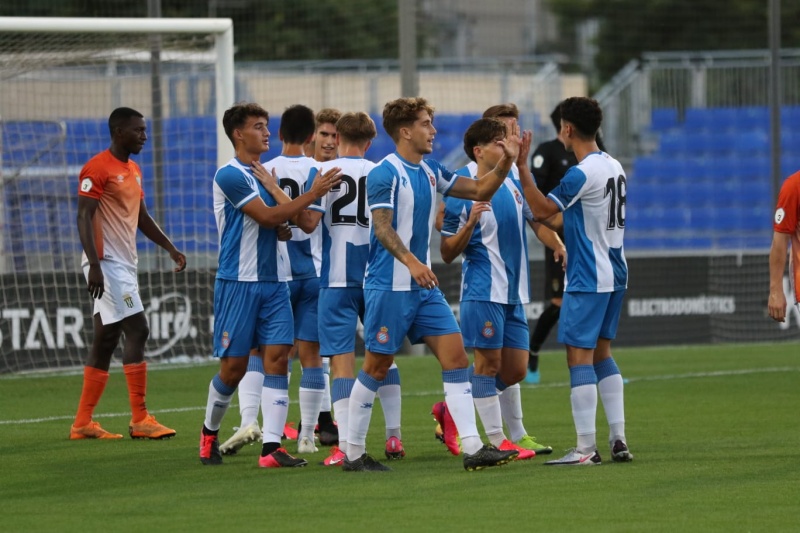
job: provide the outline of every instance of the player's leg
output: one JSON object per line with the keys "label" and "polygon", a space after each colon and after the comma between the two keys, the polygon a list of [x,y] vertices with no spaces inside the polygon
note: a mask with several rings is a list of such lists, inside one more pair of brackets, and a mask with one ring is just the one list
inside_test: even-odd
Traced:
{"label": "player's leg", "polygon": [[220,446],[220,452],[224,455],[234,455],[246,444],[261,441],[261,431],[258,421],[258,415],[260,408],[261,394],[264,378],[263,360],[257,348],[251,351],[248,358],[247,369],[238,386],[239,409],[241,418],[239,426],[235,433]]}
{"label": "player's leg", "polygon": [[101,397],[108,382],[111,357],[119,342],[121,331],[121,324],[117,322],[104,325],[100,312],[96,312],[93,317],[94,333],[91,347],[84,367],[82,389],[76,415],[70,431],[70,439],[75,440],[91,438],[108,439],[121,439],[122,435],[106,431],[96,422],[92,420],[93,412]]}
{"label": "player's leg", "polygon": [[222,464],[222,457],[219,449],[218,434],[222,420],[231,402],[233,394],[247,370],[249,355],[253,348],[258,307],[258,297],[257,284],[217,279],[215,283],[214,294],[214,306],[215,326],[213,336],[214,356],[220,360],[220,367],[218,372],[209,383],[204,423],[201,431],[200,452],[200,459],[203,464],[212,465]]}
{"label": "player's leg", "polygon": [[378,389],[377,394],[380,400],[385,422],[385,437],[386,441],[385,452],[387,459],[402,459],[406,454],[402,443],[401,424],[401,412],[402,408],[400,374],[397,366],[394,362],[388,370],[386,376]]}
{"label": "player's leg", "polygon": [[303,370],[299,388],[299,400],[301,420],[297,444],[299,453],[316,453],[314,430],[317,423],[324,393],[324,376],[320,354],[318,328],[318,305],[319,279],[315,277],[298,281],[293,296],[292,314],[297,318],[294,322],[295,347]]}
{"label": "player's leg", "polygon": [[591,465],[600,463],[600,457],[597,451],[596,438],[597,382],[593,364],[593,357],[602,321],[608,301],[608,294],[580,293],[566,293],[564,299],[564,313],[559,330],[559,341],[566,345],[571,388],[570,396],[573,418],[577,435],[577,446],[563,457],[546,463],[552,465]]}
{"label": "player's leg", "polygon": [[604,408],[609,425],[609,442],[612,458],[616,462],[627,462],[632,460],[633,456],[628,449],[625,433],[624,394],[624,381],[611,352],[611,343],[616,334],[620,314],[624,291],[615,291],[612,295],[594,355],[593,362],[598,381],[598,389]]}
{"label": "player's leg", "polygon": [[319,429],[319,438],[320,444],[328,446],[337,445],[339,440],[338,432],[338,428],[334,421],[332,412],[330,359],[326,357],[322,357],[322,366],[324,377],[324,388],[317,425]]}
{"label": "player's leg", "polygon": [[366,439],[375,398],[378,390],[394,361],[394,355],[400,348],[419,304],[419,298],[415,291],[400,292],[375,290],[364,290],[365,311],[364,316],[365,360],[353,386],[349,401],[347,458],[342,466],[344,471],[389,470],[366,453]]}
{"label": "player's leg", "polygon": [[536,384],[540,383],[539,358],[539,351],[549,335],[552,329],[559,321],[564,285],[564,274],[563,265],[555,261],[554,255],[552,250],[545,248],[545,270],[544,274],[545,286],[544,295],[545,301],[549,300],[550,304],[542,313],[538,319],[534,331],[530,334],[529,348],[528,371],[525,379],[527,383]]}
{"label": "player's leg", "polygon": [[258,323],[256,334],[263,359],[264,369],[264,381],[262,391],[261,404],[264,423],[262,431],[262,449],[258,466],[266,468],[289,467],[298,467],[307,465],[307,461],[293,457],[281,446],[281,439],[288,412],[288,358],[294,336],[294,323],[289,296],[289,290],[285,283],[262,283],[260,289]]}
{"label": "player's leg", "polygon": [[528,352],[527,345],[529,334],[527,319],[523,305],[505,305],[506,311],[500,369],[496,381],[502,415],[509,431],[508,436],[513,443],[524,449],[533,451],[537,454],[547,454],[552,452],[552,448],[548,446],[539,444],[534,437],[528,435],[523,423],[523,414],[519,382],[523,380],[527,374]]}

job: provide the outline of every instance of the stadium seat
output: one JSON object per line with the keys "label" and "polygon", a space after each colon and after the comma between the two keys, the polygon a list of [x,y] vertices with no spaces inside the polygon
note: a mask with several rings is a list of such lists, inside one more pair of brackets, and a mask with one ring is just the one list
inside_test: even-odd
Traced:
{"label": "stadium seat", "polygon": [[655,132],[665,132],[668,130],[678,127],[678,116],[677,109],[673,108],[653,108],[651,114],[651,122],[650,129]]}

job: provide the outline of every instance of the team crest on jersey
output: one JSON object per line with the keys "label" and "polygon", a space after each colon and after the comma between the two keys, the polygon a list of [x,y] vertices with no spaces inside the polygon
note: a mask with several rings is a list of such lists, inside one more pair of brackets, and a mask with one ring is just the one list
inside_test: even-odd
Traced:
{"label": "team crest on jersey", "polygon": [[522,198],[518,190],[514,189],[514,191],[513,191],[516,202],[521,205],[522,203]]}
{"label": "team crest on jersey", "polygon": [[785,212],[783,208],[778,208],[775,213],[774,218],[774,219],[775,224],[780,224],[783,220],[785,216]]}
{"label": "team crest on jersey", "polygon": [[134,304],[133,305],[133,300],[131,295],[126,293],[122,297],[125,304],[128,308],[133,308]]}
{"label": "team crest on jersey", "polygon": [[222,335],[221,343],[222,347],[227,349],[230,345],[230,339],[229,334],[226,330]]}
{"label": "team crest on jersey", "polygon": [[491,338],[495,335],[495,330],[491,321],[486,321],[481,331],[481,334],[486,338]]}
{"label": "team crest on jersey", "polygon": [[122,183],[124,180],[124,176],[120,175],[119,174],[116,178],[118,182]]}
{"label": "team crest on jersey", "polygon": [[435,187],[436,183],[434,176],[431,174],[428,175],[431,185],[431,186]]}
{"label": "team crest on jersey", "polygon": [[376,335],[376,339],[378,343],[382,344],[386,344],[389,340],[389,336],[388,329],[387,327],[383,326]]}

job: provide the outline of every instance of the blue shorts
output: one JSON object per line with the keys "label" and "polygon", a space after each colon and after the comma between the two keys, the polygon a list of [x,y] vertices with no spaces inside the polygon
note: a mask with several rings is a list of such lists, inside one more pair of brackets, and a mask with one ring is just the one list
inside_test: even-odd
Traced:
{"label": "blue shorts", "polygon": [[591,349],[595,348],[598,338],[614,339],[617,331],[625,290],[604,293],[564,292],[558,331],[558,341],[564,344],[578,348]]}
{"label": "blue shorts", "polygon": [[366,348],[374,353],[391,355],[397,353],[402,346],[404,337],[408,337],[412,344],[420,344],[425,336],[440,336],[460,332],[456,319],[441,290],[436,288],[429,290],[394,291],[371,289],[364,289],[365,306],[364,335]]}
{"label": "blue shorts", "polygon": [[295,319],[294,324],[294,338],[302,341],[315,342],[319,342],[317,317],[319,286],[319,277],[314,277],[305,279],[292,281],[288,282],[291,297],[291,305]]}
{"label": "blue shorts", "polygon": [[529,350],[529,330],[523,304],[504,304],[481,301],[462,301],[460,309],[461,328],[465,346],[471,348],[490,349],[511,348]]}
{"label": "blue shorts", "polygon": [[215,357],[238,357],[249,356],[251,350],[259,346],[268,345],[293,345],[293,319],[286,282],[245,282],[216,279],[214,291],[214,325],[213,340]]}
{"label": "blue shorts", "polygon": [[354,352],[358,318],[364,318],[364,290],[360,287],[337,287],[320,289],[318,310],[319,324],[320,355],[324,357]]}

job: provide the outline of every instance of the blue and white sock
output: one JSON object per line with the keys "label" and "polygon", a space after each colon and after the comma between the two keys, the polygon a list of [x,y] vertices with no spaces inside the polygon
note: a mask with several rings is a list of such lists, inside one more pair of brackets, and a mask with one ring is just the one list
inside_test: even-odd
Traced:
{"label": "blue and white sock", "polygon": [[474,401],[472,395],[472,389],[469,379],[469,372],[467,368],[442,371],[442,377],[446,404],[455,424],[461,439],[462,449],[466,454],[474,454],[483,446],[479,436],[476,422]]}
{"label": "blue and white sock", "polygon": [[386,440],[394,436],[401,440],[401,388],[399,371],[397,365],[393,363],[388,371],[377,392],[378,397],[379,397],[385,420],[385,436]]}
{"label": "blue and white sock", "polygon": [[280,443],[288,412],[288,380],[287,375],[265,374],[263,384],[261,402],[264,424],[263,423],[262,440],[263,443]]}
{"label": "blue and white sock", "polygon": [[577,447],[579,452],[588,453],[596,449],[596,420],[597,398],[597,378],[592,365],[577,365],[570,368],[571,400],[572,412],[577,434]]}
{"label": "blue and white sock", "polygon": [[610,433],[609,442],[619,439],[625,442],[624,389],[623,378],[612,356],[594,365],[594,369],[598,380],[598,389],[604,408],[609,425]]}
{"label": "blue and white sock", "polygon": [[498,375],[495,383],[499,393],[499,400],[502,417],[508,428],[509,438],[512,442],[517,442],[524,437],[527,433],[523,423],[523,416],[521,400],[521,391],[519,383],[506,387]]}
{"label": "blue and white sock", "polygon": [[348,460],[354,461],[366,452],[366,435],[368,431],[376,395],[381,382],[361,370],[355,382],[350,396],[348,446],[347,454]]}
{"label": "blue and white sock", "polygon": [[339,439],[339,447],[342,452],[346,454],[348,450],[349,436],[349,412],[350,396],[356,380],[353,378],[336,378],[333,380],[331,394],[335,418],[337,423]]}
{"label": "blue and white sock", "polygon": [[264,376],[263,359],[259,356],[254,356],[250,355],[248,361],[248,368],[238,387],[239,408],[241,417],[241,427],[245,427],[257,421],[260,407]]}
{"label": "blue and white sock", "polygon": [[299,401],[301,416],[301,429],[298,437],[298,441],[304,438],[308,438],[312,443],[314,440],[314,430],[318,419],[324,392],[325,382],[325,375],[321,367],[312,367],[310,368],[304,368],[302,373],[299,390]]}
{"label": "blue and white sock", "polygon": [[478,374],[473,374],[471,381],[472,385],[472,392],[474,403],[489,441],[496,446],[500,446],[504,439],[502,419],[500,403],[495,384],[495,377]]}
{"label": "blue and white sock", "polygon": [[207,429],[215,432],[219,430],[221,422],[230,404],[231,400],[236,388],[227,386],[222,380],[218,373],[212,379],[209,385],[209,389],[204,424]]}
{"label": "blue and white sock", "polygon": [[330,386],[330,357],[322,357],[322,368],[324,375],[324,391],[320,408],[320,412],[330,412],[332,407],[331,391]]}

